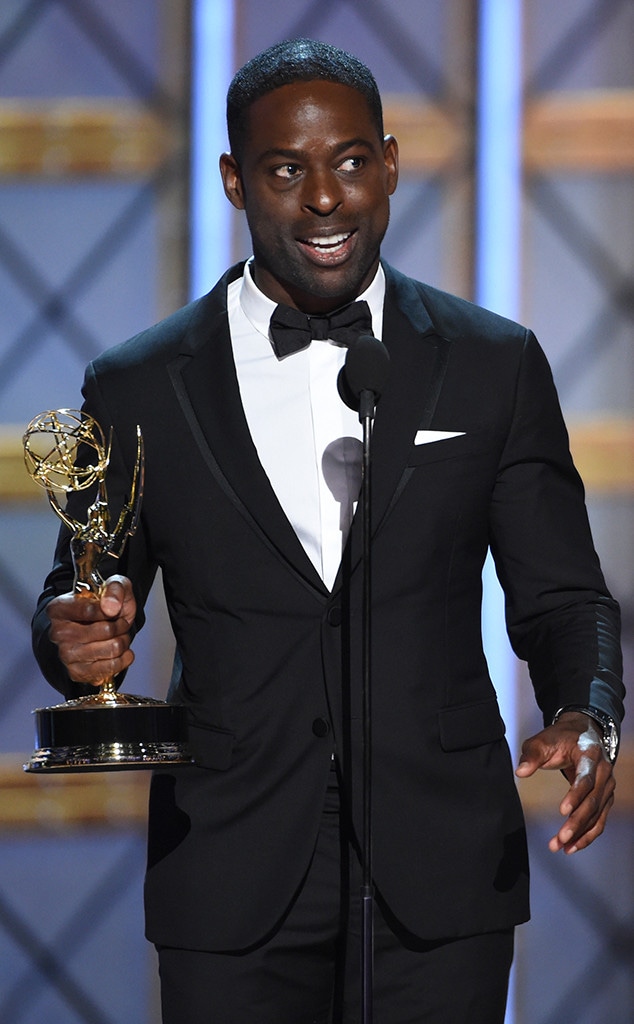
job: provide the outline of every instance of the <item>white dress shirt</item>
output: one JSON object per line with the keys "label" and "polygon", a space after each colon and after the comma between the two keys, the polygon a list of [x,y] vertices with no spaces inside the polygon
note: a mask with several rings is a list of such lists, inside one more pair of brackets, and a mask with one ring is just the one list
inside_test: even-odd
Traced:
{"label": "white dress shirt", "polygon": [[[348,349],[331,341],[313,341],[307,348],[278,360],[269,336],[269,321],[276,304],[258,289],[247,266],[244,276],[228,287],[228,313],[233,352],[245,415],[260,460],[284,512],[325,585],[331,589],[338,570],[360,488],[362,457],[362,428],[357,414],[343,403],[337,391],[337,377]],[[381,266],[374,279],[359,299],[365,299],[371,309],[374,336],[381,338],[385,278]]]}

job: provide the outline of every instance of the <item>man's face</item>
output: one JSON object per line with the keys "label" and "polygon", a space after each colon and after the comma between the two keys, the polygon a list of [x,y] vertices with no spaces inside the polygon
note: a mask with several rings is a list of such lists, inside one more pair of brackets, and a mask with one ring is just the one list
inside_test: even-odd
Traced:
{"label": "man's face", "polygon": [[366,99],[354,88],[326,81],[316,80],[283,86],[255,101],[250,109],[243,155],[239,165],[232,155],[225,154],[220,160],[225,192],[234,206],[245,211],[253,243],[256,283],[269,298],[314,314],[327,312],[355,298],[371,281],[377,269],[380,246],[389,220],[389,197],[395,190],[398,174],[397,144],[393,138],[380,139]]}

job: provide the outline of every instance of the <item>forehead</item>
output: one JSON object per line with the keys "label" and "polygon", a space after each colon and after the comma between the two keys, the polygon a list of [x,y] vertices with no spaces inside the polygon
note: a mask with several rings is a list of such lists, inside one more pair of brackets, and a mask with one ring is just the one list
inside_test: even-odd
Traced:
{"label": "forehead", "polygon": [[313,145],[321,141],[332,144],[349,139],[361,137],[374,144],[380,144],[379,133],[367,100],[363,94],[349,86],[324,80],[312,80],[307,82],[297,82],[280,87],[254,101],[249,110],[246,124],[245,151],[257,159],[258,154],[271,149],[297,149]]}

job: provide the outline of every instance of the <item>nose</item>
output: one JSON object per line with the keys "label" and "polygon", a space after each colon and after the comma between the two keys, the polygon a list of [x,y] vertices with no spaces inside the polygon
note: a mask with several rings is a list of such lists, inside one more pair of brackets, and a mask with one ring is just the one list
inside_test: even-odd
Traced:
{"label": "nose", "polygon": [[303,204],[305,209],[320,216],[328,216],[336,210],[342,201],[341,187],[335,175],[326,171],[312,173],[306,180]]}

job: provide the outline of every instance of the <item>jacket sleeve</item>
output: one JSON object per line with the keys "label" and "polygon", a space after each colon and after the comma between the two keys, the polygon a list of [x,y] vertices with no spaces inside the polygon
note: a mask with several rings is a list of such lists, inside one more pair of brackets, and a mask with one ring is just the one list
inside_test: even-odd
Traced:
{"label": "jacket sleeve", "polygon": [[594,705],[620,723],[623,715],[623,695],[619,608],[606,586],[592,540],[585,504],[583,486],[569,452],[568,437],[548,362],[533,335],[527,331],[517,382],[512,423],[501,459],[492,499],[490,519],[490,541],[498,575],[505,593],[507,626],[512,646],[519,657],[527,661],[538,702],[547,725],[560,708],[569,704]]}

